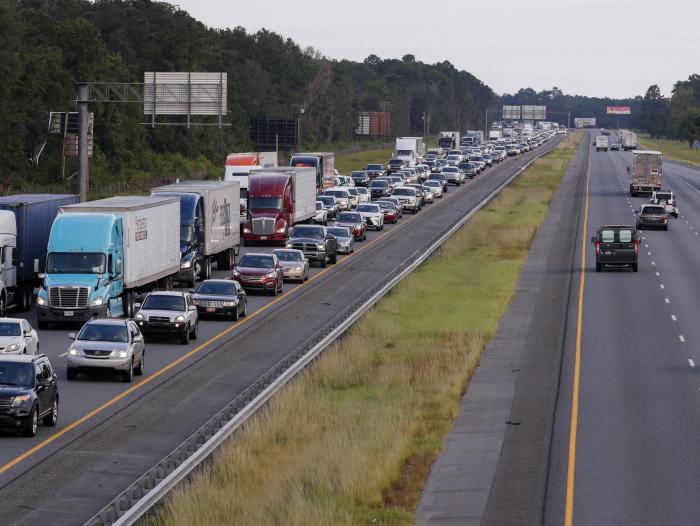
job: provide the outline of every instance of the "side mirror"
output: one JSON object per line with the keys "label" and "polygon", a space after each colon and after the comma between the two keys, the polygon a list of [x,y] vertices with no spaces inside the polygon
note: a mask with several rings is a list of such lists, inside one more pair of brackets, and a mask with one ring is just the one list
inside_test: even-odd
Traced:
{"label": "side mirror", "polygon": [[597,238],[595,236],[591,238],[591,243],[594,244],[597,242]]}
{"label": "side mirror", "polygon": [[630,168],[628,165],[626,169],[629,174],[630,172]]}
{"label": "side mirror", "polygon": [[121,274],[122,272],[122,263],[121,259],[117,259],[115,267],[116,273],[117,274]]}
{"label": "side mirror", "polygon": [[194,305],[190,305],[188,309],[190,311],[196,311],[197,309],[198,308]]}
{"label": "side mirror", "polygon": [[140,309],[142,305],[142,304],[137,302],[133,304],[134,309],[137,310],[135,309]]}
{"label": "side mirror", "polygon": [[75,340],[76,338],[76,334],[71,332],[71,333],[68,334],[68,338],[71,340]]}
{"label": "side mirror", "polygon": [[336,239],[334,238],[336,237],[331,234],[327,234],[325,237],[326,240],[331,240]]}

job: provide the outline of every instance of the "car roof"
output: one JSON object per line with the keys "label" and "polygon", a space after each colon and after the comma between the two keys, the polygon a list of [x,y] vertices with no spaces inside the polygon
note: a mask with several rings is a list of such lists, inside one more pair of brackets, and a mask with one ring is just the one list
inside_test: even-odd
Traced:
{"label": "car roof", "polygon": [[30,363],[33,363],[36,359],[41,358],[46,358],[46,355],[42,354],[38,355],[14,354],[2,354],[0,357],[0,362]]}
{"label": "car roof", "polygon": [[20,323],[26,320],[24,320],[20,318],[7,318],[4,317],[0,318],[0,323],[5,322],[16,323]]}
{"label": "car roof", "polygon": [[636,230],[636,227],[632,225],[604,225],[598,227],[598,230],[611,229],[627,229]]}
{"label": "car roof", "polygon": [[85,323],[89,324],[98,323],[108,325],[123,325],[129,320],[121,318],[92,318]]}
{"label": "car roof", "polygon": [[200,284],[201,286],[201,284],[206,282],[207,283],[213,282],[216,283],[234,283],[234,281],[229,279],[206,279],[208,280],[203,280]]}
{"label": "car roof", "polygon": [[158,290],[150,293],[149,295],[168,296],[183,296],[189,293],[185,292],[187,291],[169,290]]}

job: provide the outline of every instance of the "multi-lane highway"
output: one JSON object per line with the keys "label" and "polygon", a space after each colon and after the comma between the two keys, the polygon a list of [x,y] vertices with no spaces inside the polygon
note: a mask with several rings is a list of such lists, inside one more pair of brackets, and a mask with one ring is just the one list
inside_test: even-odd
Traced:
{"label": "multi-lane highway", "polygon": [[[568,331],[555,421],[545,508],[546,524],[696,524],[700,515],[700,440],[700,325],[696,319],[700,308],[700,171],[665,161],[663,188],[676,192],[681,216],[672,220],[668,231],[642,231],[638,273],[623,270],[595,273],[595,252],[589,242],[599,224],[635,224],[634,210],[649,199],[629,197],[627,167],[632,159],[629,152],[593,152],[577,240],[571,305],[568,315]],[[582,305],[579,318],[579,298]]]}
{"label": "multi-lane highway", "polygon": [[313,269],[311,281],[303,285],[285,285],[285,294],[275,299],[250,295],[249,316],[242,322],[202,321],[198,340],[185,347],[174,342],[148,342],[146,375],[132,386],[107,378],[86,378],[68,383],[64,375],[64,355],[68,347],[67,330],[41,331],[41,348],[60,373],[61,412],[57,428],[42,428],[34,441],[4,433],[0,437],[0,514],[4,523],[35,523],[39,517],[51,517],[51,524],[73,524],[87,520],[100,508],[174,448],[296,346],[306,340],[372,285],[381,281],[388,272],[431,243],[534,156],[555,147],[556,139],[537,150],[505,161],[459,189],[451,187],[450,192],[415,216],[404,216],[397,226],[388,226],[384,232],[369,233],[367,242],[356,245],[356,253],[325,269]]}

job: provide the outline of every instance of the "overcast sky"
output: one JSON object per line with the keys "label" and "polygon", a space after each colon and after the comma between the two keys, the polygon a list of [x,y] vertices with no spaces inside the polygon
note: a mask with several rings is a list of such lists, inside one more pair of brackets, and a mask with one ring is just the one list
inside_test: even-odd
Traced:
{"label": "overcast sky", "polygon": [[700,33],[696,27],[700,17],[700,2],[689,0],[491,0],[420,1],[414,0],[293,0],[181,0],[174,3],[208,26],[220,28],[241,26],[251,33],[264,27],[291,38],[303,47],[312,46],[329,58],[361,61],[372,53],[384,58],[399,58],[409,53],[427,64],[447,60],[460,69],[467,70],[500,94],[514,92],[523,87],[531,87],[538,91],[557,86],[566,93],[593,96],[629,97],[643,94],[651,84],[659,84],[665,96],[670,95],[673,83],[699,71]]}

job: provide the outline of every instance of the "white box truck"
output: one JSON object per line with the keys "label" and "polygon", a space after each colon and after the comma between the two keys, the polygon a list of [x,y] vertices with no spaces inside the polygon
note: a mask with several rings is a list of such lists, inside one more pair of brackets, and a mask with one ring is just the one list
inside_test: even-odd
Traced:
{"label": "white box truck", "polygon": [[657,151],[636,150],[632,152],[632,167],[627,166],[627,170],[630,175],[630,185],[629,190],[632,198],[644,193],[654,194],[652,192],[661,190],[662,178],[662,170],[663,156],[661,152]]}
{"label": "white box truck", "polygon": [[422,161],[425,154],[425,147],[422,137],[398,137],[396,140],[394,157],[403,160],[410,166],[414,166]]}
{"label": "white box truck", "polygon": [[503,137],[503,135],[502,130],[498,129],[499,130],[490,130],[489,133],[489,140],[494,142],[497,141]]}
{"label": "white box truck", "polygon": [[438,145],[440,149],[447,151],[459,147],[460,143],[460,131],[441,131],[438,138]]}
{"label": "white box truck", "polygon": [[635,150],[637,147],[637,134],[634,132],[626,130],[622,130],[619,132],[621,147],[626,151]]}
{"label": "white box truck", "polygon": [[606,153],[609,149],[609,145],[608,136],[604,135],[599,135],[595,137],[595,147],[597,152],[599,152],[603,149]]}

